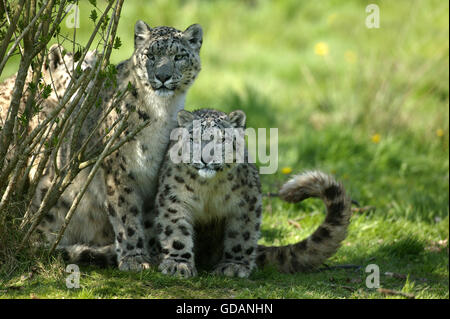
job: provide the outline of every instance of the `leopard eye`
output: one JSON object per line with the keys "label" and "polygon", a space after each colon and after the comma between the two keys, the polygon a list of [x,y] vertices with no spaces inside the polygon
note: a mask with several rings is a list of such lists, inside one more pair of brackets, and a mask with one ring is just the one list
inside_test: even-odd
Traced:
{"label": "leopard eye", "polygon": [[179,55],[175,55],[174,59],[176,60],[174,61],[179,61],[186,58],[188,56],[185,54],[177,54]]}
{"label": "leopard eye", "polygon": [[154,60],[155,62],[155,56],[153,54],[149,53],[148,52],[147,57],[148,59],[153,62]]}

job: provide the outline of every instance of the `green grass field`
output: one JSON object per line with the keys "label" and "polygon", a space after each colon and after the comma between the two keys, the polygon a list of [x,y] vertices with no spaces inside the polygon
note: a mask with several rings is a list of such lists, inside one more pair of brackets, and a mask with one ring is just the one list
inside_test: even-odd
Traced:
{"label": "green grass field", "polygon": [[[279,168],[276,174],[262,176],[264,192],[277,192],[279,187],[291,174],[308,169],[319,169],[336,175],[344,184],[351,196],[363,206],[374,206],[367,210],[355,211],[347,238],[336,255],[328,261],[327,265],[360,265],[357,269],[333,269],[305,274],[287,275],[268,269],[256,271],[249,279],[229,279],[202,274],[197,278],[185,280],[163,276],[155,270],[138,273],[125,273],[110,269],[82,268],[81,289],[66,289],[64,264],[58,259],[20,260],[15,271],[0,276],[0,298],[355,298],[404,298],[400,296],[387,296],[367,287],[365,268],[369,263],[379,265],[381,287],[413,295],[417,298],[449,298],[449,119],[449,6],[447,1],[301,1],[226,0],[204,1],[152,1],[145,5],[131,0],[125,2],[118,34],[123,43],[122,48],[113,52],[113,63],[128,58],[133,51],[133,25],[138,18],[153,26],[168,25],[183,29],[193,23],[200,23],[204,29],[202,56],[203,70],[188,96],[186,108],[212,107],[225,111],[240,109],[246,111],[249,127],[279,128]],[[280,245],[295,242],[309,235],[324,218],[324,206],[316,199],[295,205],[287,204],[276,198],[266,198],[264,202],[264,219],[260,243]],[[79,42],[83,44],[93,27],[87,16],[91,8],[87,1],[82,2]],[[365,6],[374,2],[380,6],[380,29],[367,29]],[[14,73],[18,64],[10,63],[3,76]]]}

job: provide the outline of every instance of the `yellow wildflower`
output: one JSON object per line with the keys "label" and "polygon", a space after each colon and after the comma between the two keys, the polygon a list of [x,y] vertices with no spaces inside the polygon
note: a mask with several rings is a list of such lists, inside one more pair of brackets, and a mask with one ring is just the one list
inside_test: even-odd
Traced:
{"label": "yellow wildflower", "polygon": [[328,55],[329,51],[329,49],[328,45],[324,42],[318,42],[315,46],[314,48],[315,54],[320,56],[324,56]]}
{"label": "yellow wildflower", "polygon": [[443,129],[437,129],[436,131],[436,135],[439,137],[443,137],[445,133]]}
{"label": "yellow wildflower", "polygon": [[381,138],[380,134],[376,133],[378,134],[374,134],[371,139],[373,143],[378,144],[380,142]]}
{"label": "yellow wildflower", "polygon": [[345,60],[350,64],[354,64],[356,62],[357,58],[357,57],[356,53],[350,50],[347,50],[344,54]]}
{"label": "yellow wildflower", "polygon": [[281,171],[283,174],[290,174],[292,172],[292,168],[288,167],[283,167]]}
{"label": "yellow wildflower", "polygon": [[336,19],[337,18],[337,14],[335,13],[330,14],[327,18],[327,22],[328,24],[332,24]]}

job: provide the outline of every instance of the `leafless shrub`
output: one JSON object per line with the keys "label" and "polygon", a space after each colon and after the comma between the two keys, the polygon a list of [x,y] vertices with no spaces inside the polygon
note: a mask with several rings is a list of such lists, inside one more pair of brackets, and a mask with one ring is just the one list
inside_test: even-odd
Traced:
{"label": "leafless shrub", "polygon": [[[109,0],[101,10],[96,7],[96,1],[90,0],[95,13],[91,13],[91,20],[94,21],[92,34],[88,42],[83,46],[76,42],[76,28],[71,40],[60,34],[60,26],[68,11],[69,7],[78,1],[59,0],[22,0],[12,1],[0,0],[0,75],[11,56],[20,54],[20,62],[8,109],[0,125],[0,267],[8,261],[15,260],[19,252],[31,247],[30,241],[39,223],[80,171],[90,168],[88,178],[72,204],[66,216],[65,222],[51,250],[55,248],[89,184],[102,163],[103,159],[136,135],[148,122],[132,132],[122,135],[126,128],[129,113],[121,114],[112,128],[101,137],[101,143],[96,148],[92,148],[94,132],[88,136],[80,136],[81,129],[88,114],[93,107],[102,107],[99,93],[104,85],[115,85],[115,66],[108,63],[112,50],[120,46],[120,40],[116,36],[123,0]],[[75,60],[79,61],[78,66],[67,71],[73,75],[63,96],[58,96],[56,102],[49,107],[48,97],[55,86],[53,79],[48,84],[42,81],[42,66],[48,53],[48,44],[53,37],[60,43],[70,40]],[[37,211],[33,211],[31,203],[37,189],[38,183],[49,166],[54,172],[52,182]],[[100,39],[96,45],[98,58],[94,64],[82,71],[80,65],[90,50],[94,49],[95,38]],[[69,160],[63,165],[58,164],[58,155],[63,144],[69,151]],[[118,101],[130,92],[118,92],[113,98]],[[114,107],[115,102],[111,107],[102,113],[104,117],[98,121],[98,125]],[[46,107],[47,111],[44,117],[42,111]]]}

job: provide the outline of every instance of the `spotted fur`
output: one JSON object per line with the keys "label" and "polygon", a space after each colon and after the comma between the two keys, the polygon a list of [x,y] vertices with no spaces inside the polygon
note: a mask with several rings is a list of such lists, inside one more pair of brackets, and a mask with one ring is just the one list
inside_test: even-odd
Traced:
{"label": "spotted fur", "polygon": [[321,265],[329,258],[335,254],[346,235],[351,216],[351,200],[346,194],[343,185],[337,181],[331,176],[318,171],[311,171],[293,177],[287,182],[282,187],[279,194],[282,199],[288,202],[297,203],[308,198],[314,197],[322,199],[327,209],[327,214],[325,219],[319,227],[307,238],[297,243],[279,247],[274,247],[258,246],[257,260],[257,264],[260,268],[267,264],[273,264],[280,272],[292,273],[311,270]]}
{"label": "spotted fur", "polygon": [[[50,85],[52,90],[49,97],[43,101],[37,98],[41,111],[33,115],[30,119],[28,129],[33,130],[41,121],[45,119],[51,110],[58,104],[64,93],[72,77],[73,71],[78,65],[79,62],[75,62],[73,55],[71,52],[65,53],[62,47],[55,43],[49,48],[48,53],[41,70],[42,76],[41,85]],[[16,80],[17,74],[14,75],[4,80],[0,85],[0,130],[7,118],[9,105],[11,104],[12,93]],[[24,111],[27,100],[29,96],[29,89],[28,84],[32,79],[33,74],[31,68],[27,75],[25,89],[19,105],[19,112],[18,116],[21,116]],[[85,60],[81,64],[81,70],[91,67],[95,64],[96,58],[95,51],[90,51],[86,56]],[[31,170],[31,176],[34,176],[34,170]]]}
{"label": "spotted fur", "polygon": [[[40,85],[50,85],[51,89],[51,93],[46,99],[42,99],[37,93],[35,102],[39,107],[39,112],[36,113],[32,112],[27,128],[29,132],[35,129],[49,114],[60,102],[72,78],[78,76],[73,72],[79,65],[82,71],[92,67],[96,63],[97,56],[95,51],[89,51],[82,62],[75,61],[73,54],[64,52],[63,48],[57,44],[53,44],[50,48],[41,69],[41,79]],[[0,130],[7,119],[9,106],[11,102],[12,93],[17,77],[17,73],[0,84]],[[22,117],[30,93],[29,84],[33,76],[33,69],[29,68],[22,97],[19,105],[19,109],[17,118]],[[32,179],[36,173],[39,161],[44,154],[41,152],[37,152],[35,162],[30,156],[28,164],[31,167],[28,178]],[[8,152],[5,159],[7,164],[14,152]],[[20,126],[16,125],[15,130]],[[11,149],[15,145],[10,145]],[[46,217],[47,220],[52,217]]]}
{"label": "spotted fur", "polygon": [[[170,159],[169,151],[161,169],[158,193],[156,199],[156,219],[150,226],[157,235],[161,246],[161,262],[158,268],[165,274],[175,274],[185,277],[196,276],[198,267],[212,269],[214,273],[229,276],[248,277],[256,266],[262,267],[268,264],[274,264],[280,271],[290,273],[307,270],[318,266],[335,253],[345,236],[350,216],[350,202],[341,184],[337,183],[332,177],[320,172],[310,172],[294,177],[283,186],[280,192],[281,198],[289,202],[299,202],[310,197],[319,197],[325,202],[328,211],[326,219],[310,237],[296,244],[279,247],[264,247],[257,244],[260,233],[262,213],[262,205],[260,181],[256,166],[248,161],[245,153],[245,163],[215,163],[204,161],[197,163],[175,163]],[[222,131],[227,128],[245,128],[245,114],[241,111],[236,111],[229,114],[209,109],[203,109],[195,112],[179,111],[178,116],[179,126],[187,129],[192,133],[193,121],[201,121],[202,130],[217,128]]]}
{"label": "spotted fur", "polygon": [[[183,32],[171,27],[158,27],[152,28],[142,21],[138,21],[135,26],[134,38],[135,49],[131,57],[117,65],[116,87],[111,85],[103,87],[100,94],[102,107],[93,109],[87,117],[81,132],[81,138],[94,132],[93,143],[105,144],[101,134],[110,129],[116,121],[119,113],[130,113],[127,129],[124,134],[132,131],[145,121],[150,120],[150,124],[146,127],[133,139],[107,158],[92,181],[62,239],[58,248],[64,251],[70,262],[77,263],[86,262],[113,265],[117,264],[120,270],[137,270],[148,268],[151,262],[148,251],[152,250],[144,225],[148,216],[152,215],[154,198],[156,194],[158,172],[169,141],[169,133],[176,125],[176,113],[184,108],[185,96],[201,69],[199,53],[202,42],[202,28],[198,25],[192,25]],[[75,179],[39,226],[50,242],[54,241],[57,232],[61,226],[68,210],[90,171],[85,168]],[[33,205],[37,208],[48,190],[53,174],[50,166],[49,172],[40,182]],[[98,131],[93,132],[98,120],[113,103],[115,107],[102,123]],[[69,160],[64,150],[68,145],[63,144],[58,160],[62,166]],[[132,87],[120,102],[115,100],[118,91],[123,92]]]}

